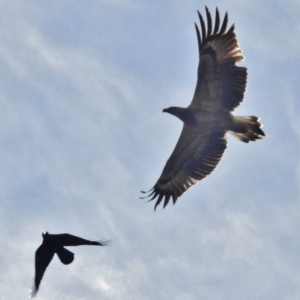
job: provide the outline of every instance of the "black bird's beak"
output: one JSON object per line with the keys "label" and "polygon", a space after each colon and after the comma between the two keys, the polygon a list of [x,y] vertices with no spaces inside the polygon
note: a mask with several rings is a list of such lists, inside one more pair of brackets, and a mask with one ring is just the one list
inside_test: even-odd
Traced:
{"label": "black bird's beak", "polygon": [[168,109],[163,109],[162,113],[163,112],[168,112]]}

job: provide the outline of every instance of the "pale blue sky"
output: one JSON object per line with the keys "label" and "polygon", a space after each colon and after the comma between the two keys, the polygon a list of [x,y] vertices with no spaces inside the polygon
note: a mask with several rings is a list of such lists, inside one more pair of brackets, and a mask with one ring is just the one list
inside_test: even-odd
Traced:
{"label": "pale blue sky", "polygon": [[[0,294],[2,299],[27,299],[34,273],[34,253],[42,240],[41,232],[69,233],[93,240],[113,239],[112,247],[88,247],[68,248],[76,254],[74,262],[66,267],[55,257],[45,273],[37,299],[161,300],[165,299],[210,300],[245,299],[296,300],[300,298],[300,204],[299,200],[300,170],[299,166],[300,106],[299,101],[300,1],[292,1],[173,1],[96,0],[92,1],[25,1],[3,0],[0,4],[0,212]],[[248,68],[249,76],[245,100],[235,113],[239,115],[257,115],[261,118],[267,137],[254,143],[244,144],[230,136],[228,149],[218,169],[183,195],[174,206],[169,204],[164,211],[161,206],[153,213],[154,204],[139,199],[139,190],[148,190],[154,185],[178,138],[182,125],[175,117],[162,113],[162,109],[171,106],[188,106],[194,92],[198,60],[197,43],[194,22],[199,24],[197,9],[204,14],[207,4],[213,15],[218,5],[222,18],[227,10],[230,24],[235,23],[237,36],[246,59],[239,64]]]}

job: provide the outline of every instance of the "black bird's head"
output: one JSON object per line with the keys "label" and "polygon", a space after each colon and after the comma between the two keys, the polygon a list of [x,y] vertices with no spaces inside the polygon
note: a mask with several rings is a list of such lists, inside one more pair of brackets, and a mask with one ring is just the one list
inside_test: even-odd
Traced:
{"label": "black bird's head", "polygon": [[42,234],[43,239],[44,238],[50,234],[46,231],[45,230]]}

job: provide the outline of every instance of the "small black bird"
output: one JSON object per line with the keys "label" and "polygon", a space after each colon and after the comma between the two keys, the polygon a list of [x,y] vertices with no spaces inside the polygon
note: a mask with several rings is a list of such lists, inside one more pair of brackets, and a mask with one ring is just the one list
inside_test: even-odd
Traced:
{"label": "small black bird", "polygon": [[57,254],[59,258],[62,263],[67,265],[71,263],[74,259],[74,253],[63,247],[66,246],[92,245],[101,246],[105,246],[110,244],[112,240],[94,241],[90,241],[73,235],[67,234],[50,234],[47,232],[42,232],[43,241],[39,248],[35,251],[35,275],[34,282],[33,286],[30,291],[30,298],[34,297],[38,291],[41,281],[45,272],[55,253]]}

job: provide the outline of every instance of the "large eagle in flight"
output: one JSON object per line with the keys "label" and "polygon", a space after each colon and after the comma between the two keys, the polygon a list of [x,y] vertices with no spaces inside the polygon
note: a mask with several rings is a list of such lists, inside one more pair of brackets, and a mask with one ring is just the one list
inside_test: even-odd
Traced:
{"label": "large eagle in flight", "polygon": [[30,291],[30,298],[35,297],[38,291],[41,281],[46,270],[51,261],[56,253],[63,264],[67,265],[73,262],[75,254],[63,247],[68,246],[91,245],[100,246],[105,246],[110,244],[112,242],[110,240],[96,241],[91,241],[69,234],[50,234],[47,232],[42,233],[43,240],[42,244],[38,248],[35,253],[35,275],[33,287]]}
{"label": "large eagle in flight", "polygon": [[234,64],[245,59],[237,40],[233,25],[226,31],[228,20],[228,14],[226,13],[220,28],[220,16],[217,8],[214,27],[213,27],[211,14],[206,6],[207,28],[201,14],[198,11],[201,27],[201,34],[197,25],[195,24],[198,42],[199,52],[198,78],[193,100],[187,108],[173,107],[162,110],[179,118],[184,123],[180,137],[158,180],[146,197],[151,197],[149,201],[157,199],[154,209],[164,200],[164,208],[172,197],[173,204],[190,187],[210,174],[216,167],[220,161],[227,146],[226,133],[230,132],[237,138],[246,143],[262,138],[266,134],[262,131],[258,116],[234,116],[230,113],[243,101],[247,79],[247,68],[239,67]]}

